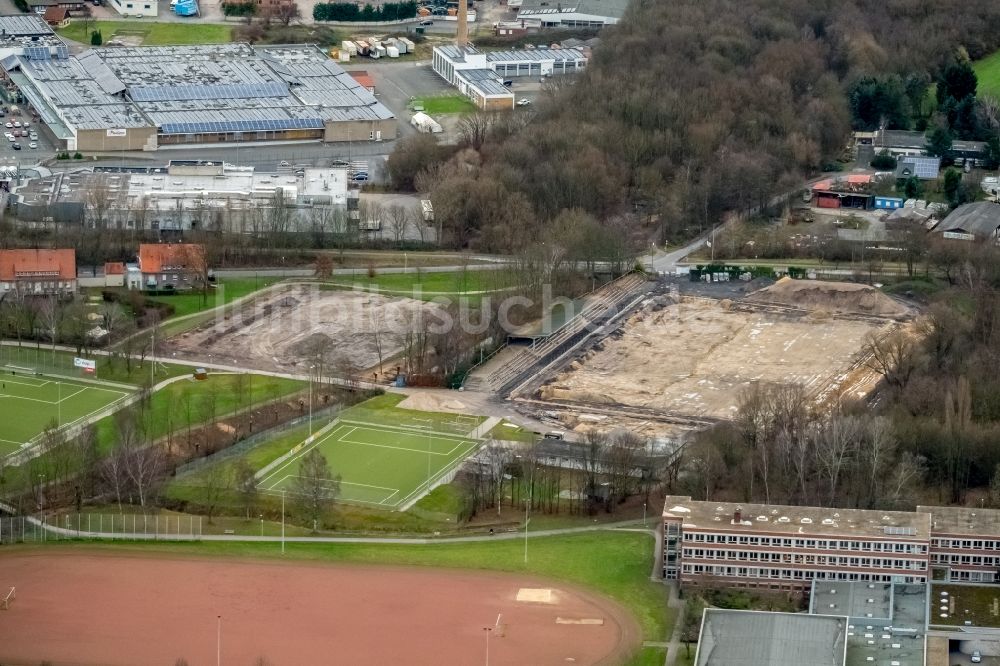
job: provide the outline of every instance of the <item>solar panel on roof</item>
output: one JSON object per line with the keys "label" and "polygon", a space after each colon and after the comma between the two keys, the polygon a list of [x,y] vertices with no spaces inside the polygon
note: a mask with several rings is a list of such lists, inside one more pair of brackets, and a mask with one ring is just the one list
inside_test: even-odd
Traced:
{"label": "solar panel on roof", "polygon": [[30,60],[48,60],[50,57],[49,47],[45,46],[26,46],[24,49],[24,56]]}
{"label": "solar panel on roof", "polygon": [[884,534],[892,536],[912,536],[916,535],[916,528],[908,526],[906,527],[894,526],[884,526]]}
{"label": "solar panel on roof", "polygon": [[318,118],[289,118],[287,119],[246,120],[222,121],[210,121],[179,123],[165,123],[161,125],[161,132],[165,134],[184,134],[244,131],[257,131],[299,129],[321,129],[325,126],[323,120]]}
{"label": "solar panel on roof", "polygon": [[283,97],[289,94],[287,85],[281,82],[269,82],[257,84],[226,84],[204,85],[160,86],[139,86],[130,88],[129,92],[133,100],[140,102],[169,101],[208,99],[249,99],[265,97]]}
{"label": "solar panel on roof", "polygon": [[65,45],[58,45],[56,48],[56,53],[55,55],[57,59],[69,59],[69,54],[68,47]]}

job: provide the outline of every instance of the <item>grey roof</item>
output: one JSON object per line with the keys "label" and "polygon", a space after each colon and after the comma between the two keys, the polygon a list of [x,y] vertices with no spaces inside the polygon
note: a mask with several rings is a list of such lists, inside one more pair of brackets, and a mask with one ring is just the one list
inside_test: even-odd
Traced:
{"label": "grey roof", "polygon": [[940,168],[940,158],[936,157],[902,157],[898,161],[895,173],[897,179],[915,177],[928,180],[932,180],[937,178]]}
{"label": "grey roof", "polygon": [[844,666],[846,657],[847,618],[799,614],[728,610],[709,608],[704,613],[695,666],[801,666],[805,664],[812,666]]}
{"label": "grey roof", "polygon": [[392,112],[316,46],[274,47],[259,52],[245,43],[198,46],[131,47],[88,50],[77,58],[38,61],[19,58],[4,67],[20,67],[28,82],[24,87],[35,106],[52,107],[52,112],[77,129],[156,126],[165,134],[298,129],[322,129],[327,121],[368,121],[392,119]]}
{"label": "grey roof", "polygon": [[561,49],[541,48],[542,49],[524,50],[496,51],[486,53],[488,62],[494,63],[517,62],[570,61],[587,60],[586,56],[580,49],[570,48]]}
{"label": "grey roof", "polygon": [[628,4],[628,0],[524,0],[519,11],[518,16],[563,13],[575,13],[619,19],[623,16]]}
{"label": "grey roof", "polygon": [[29,36],[52,35],[55,33],[51,29],[40,16],[33,14],[26,15],[0,16],[0,31],[5,36]]}
{"label": "grey roof", "polygon": [[510,89],[503,85],[503,80],[494,70],[488,69],[465,69],[467,70],[457,70],[456,75],[465,80],[481,92],[484,96],[503,96],[512,98],[513,94]]}
{"label": "grey roof", "polygon": [[1000,228],[1000,205],[992,202],[984,201],[967,204],[960,206],[953,211],[934,229],[938,232],[953,231],[974,234],[978,237],[993,237]]}

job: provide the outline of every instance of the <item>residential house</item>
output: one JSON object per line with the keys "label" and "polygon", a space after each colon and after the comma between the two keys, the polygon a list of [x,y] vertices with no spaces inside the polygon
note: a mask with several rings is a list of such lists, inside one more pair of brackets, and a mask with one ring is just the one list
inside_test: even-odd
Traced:
{"label": "residential house", "polygon": [[59,28],[68,25],[71,17],[70,11],[66,6],[60,5],[46,7],[43,17],[44,21],[50,26],[54,28]]}
{"label": "residential house", "polygon": [[946,239],[973,241],[988,241],[996,242],[1000,237],[1000,205],[991,201],[981,201],[960,206],[953,211],[936,226],[934,231]]}
{"label": "residential house", "polygon": [[207,273],[207,268],[204,246],[198,244],[165,243],[161,244],[140,244],[138,267],[141,277],[141,288],[145,290],[184,290],[202,287]]}
{"label": "residential house", "polygon": [[69,296],[75,293],[77,288],[75,249],[19,249],[17,250],[0,250],[0,299],[12,294]]}

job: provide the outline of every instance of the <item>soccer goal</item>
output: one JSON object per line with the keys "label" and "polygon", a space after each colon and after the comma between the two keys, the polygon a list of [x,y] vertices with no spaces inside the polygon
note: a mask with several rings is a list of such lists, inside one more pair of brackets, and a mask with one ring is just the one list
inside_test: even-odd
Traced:
{"label": "soccer goal", "polygon": [[0,602],[0,610],[8,610],[10,606],[16,598],[16,592],[15,587],[11,587],[9,591]]}

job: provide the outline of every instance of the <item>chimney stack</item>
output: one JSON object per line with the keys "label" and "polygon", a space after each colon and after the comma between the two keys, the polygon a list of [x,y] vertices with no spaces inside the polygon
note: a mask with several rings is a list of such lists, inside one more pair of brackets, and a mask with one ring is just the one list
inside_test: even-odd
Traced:
{"label": "chimney stack", "polygon": [[733,521],[734,524],[739,525],[742,523],[742,515],[741,511],[738,507],[734,512],[734,516]]}
{"label": "chimney stack", "polygon": [[468,44],[468,0],[459,0],[459,3],[457,19],[456,44],[460,49],[464,49]]}

